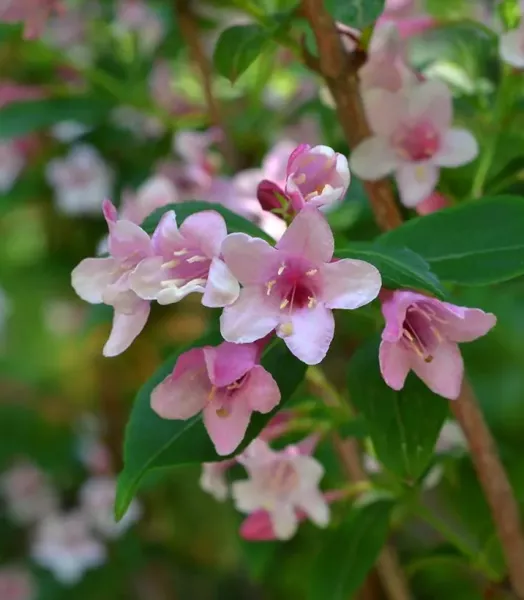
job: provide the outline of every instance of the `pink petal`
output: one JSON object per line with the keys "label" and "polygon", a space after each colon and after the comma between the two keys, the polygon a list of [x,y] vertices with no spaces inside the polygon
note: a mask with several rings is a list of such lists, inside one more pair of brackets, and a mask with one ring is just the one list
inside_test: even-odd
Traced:
{"label": "pink petal", "polygon": [[364,93],[363,100],[364,107],[372,131],[378,136],[389,138],[395,131],[406,115],[406,95],[402,92],[393,92],[383,89],[373,89]]}
{"label": "pink petal", "polygon": [[276,246],[277,250],[285,252],[295,256],[302,257],[315,263],[325,262],[329,262],[333,256],[334,246],[334,238],[330,227],[324,216],[313,206],[306,206],[294,219],[279,241]]}
{"label": "pink petal", "polygon": [[112,328],[110,336],[105,345],[103,351],[103,355],[107,357],[112,357],[120,354],[125,351],[142,331],[147,321],[150,310],[150,303],[143,300],[133,313],[129,314],[119,312],[115,309]]}
{"label": "pink petal", "polygon": [[189,371],[196,371],[200,370],[203,374],[206,370],[206,367],[204,351],[202,347],[196,347],[198,348],[193,348],[181,354],[177,359],[171,376],[175,379],[180,377],[185,373]]}
{"label": "pink petal", "polygon": [[224,387],[233,383],[251,370],[255,366],[258,356],[258,349],[256,344],[238,344],[227,342],[223,342],[218,347],[207,346],[203,349],[206,368],[210,380],[212,384],[218,387]]}
{"label": "pink petal", "polygon": [[366,139],[357,146],[350,155],[350,166],[354,173],[362,179],[371,181],[380,179],[392,172],[398,167],[399,161],[387,138],[383,137],[375,136]]}
{"label": "pink petal", "polygon": [[445,133],[441,142],[441,147],[434,157],[435,164],[442,167],[456,167],[470,162],[475,159],[478,154],[479,150],[477,141],[473,134],[464,129],[459,129],[455,128],[449,130]]}
{"label": "pink petal", "polygon": [[297,158],[303,154],[308,152],[312,147],[308,144],[303,143],[296,147],[291,153],[288,160],[287,165],[287,175],[293,173],[295,169],[293,164]]}
{"label": "pink petal", "polygon": [[238,300],[231,305],[225,307],[221,316],[220,323],[221,333],[225,340],[237,343],[247,343],[255,341],[264,337],[272,331],[278,325],[280,312],[278,305],[270,302],[266,295],[264,290],[257,287],[247,287],[241,290]]}
{"label": "pink petal", "polygon": [[260,365],[256,365],[250,370],[247,381],[243,387],[239,389],[235,397],[235,402],[239,398],[250,406],[251,410],[263,413],[267,413],[274,409],[280,402],[281,396],[278,385],[269,372]]}
{"label": "pink petal", "polygon": [[102,204],[102,208],[104,217],[109,227],[113,224],[117,222],[118,218],[118,213],[116,208],[109,199],[105,199]]}
{"label": "pink petal", "polygon": [[156,299],[160,291],[164,289],[161,284],[162,280],[168,278],[162,268],[163,261],[162,257],[156,256],[142,260],[130,274],[128,280],[129,287],[141,298],[147,300],[152,300]]}
{"label": "pink petal", "polygon": [[416,206],[416,210],[419,215],[427,215],[447,207],[449,206],[449,202],[447,198],[443,195],[438,192],[434,192],[420,203]]}
{"label": "pink petal", "polygon": [[223,261],[215,257],[212,260],[209,271],[204,294],[202,300],[202,304],[207,307],[224,307],[236,301],[240,293],[240,284]]}
{"label": "pink petal", "polygon": [[399,343],[391,342],[382,340],[379,349],[379,359],[381,374],[386,384],[394,390],[401,390],[404,386],[405,380],[410,370],[410,358],[408,352],[403,349]]}
{"label": "pink petal", "polygon": [[270,279],[274,272],[275,266],[279,261],[279,256],[277,251],[265,241],[259,238],[255,238],[243,233],[234,233],[227,236],[222,245],[222,252],[224,260],[226,264],[234,276],[244,285],[248,285],[260,283],[265,283]]}
{"label": "pink petal", "polygon": [[451,400],[456,399],[459,395],[463,379],[464,367],[462,357],[459,349],[456,343],[442,341],[433,356],[433,360],[429,363],[426,362],[421,358],[414,354],[411,355],[411,367],[420,378],[433,392]]}
{"label": "pink petal", "polygon": [[380,290],[382,282],[379,271],[372,265],[364,261],[349,259],[342,259],[323,266],[321,272],[323,280],[322,300],[327,308],[334,309],[355,309],[367,304],[376,298]]}
{"label": "pink petal", "polygon": [[439,177],[439,168],[429,162],[421,163],[405,163],[397,170],[396,175],[397,182],[402,203],[408,207],[414,207],[421,202],[431,194],[435,188]]}
{"label": "pink petal", "polygon": [[276,538],[272,525],[270,514],[264,510],[258,510],[247,516],[247,518],[242,523],[240,529],[240,536],[245,539],[251,541],[264,541],[275,540]]}
{"label": "pink petal", "polygon": [[175,210],[169,210],[161,218],[152,236],[152,241],[153,247],[156,253],[162,256],[169,261],[173,256],[173,252],[184,248],[185,240],[178,229]]}
{"label": "pink petal", "polygon": [[135,265],[142,259],[152,254],[152,249],[151,240],[149,236],[141,227],[130,221],[121,220],[111,225],[108,244],[110,254],[115,258],[124,260],[132,257],[136,259]]}
{"label": "pink petal", "polygon": [[319,527],[325,527],[328,525],[330,517],[330,511],[329,506],[325,498],[318,490],[313,488],[306,491],[302,492],[297,506]]}
{"label": "pink petal", "polygon": [[103,294],[107,287],[116,280],[117,262],[112,258],[88,258],[80,262],[72,272],[71,277],[72,286],[79,297],[88,302],[95,304],[103,302]]}
{"label": "pink petal", "polygon": [[219,255],[222,243],[227,235],[227,228],[224,218],[217,211],[201,211],[186,218],[180,227],[180,232],[187,240],[194,241],[195,245],[200,248],[205,256],[212,258]]}
{"label": "pink petal", "polygon": [[403,326],[407,310],[410,305],[419,301],[428,299],[428,297],[418,293],[404,290],[390,291],[383,290],[380,295],[382,303],[382,311],[385,321],[385,327],[382,333],[382,339],[389,342],[394,342],[399,341],[403,334]]}
{"label": "pink petal", "polygon": [[270,514],[271,521],[273,529],[277,538],[281,540],[288,540],[296,533],[299,523],[299,519],[295,511],[293,506],[287,503],[279,502],[273,509]]}
{"label": "pink petal", "polygon": [[[436,323],[437,328],[442,331],[447,338],[453,342],[469,342],[485,335],[496,325],[497,319],[495,315],[491,313],[487,313],[479,309],[473,308],[462,307],[443,302],[434,301],[432,304],[438,311],[439,315],[444,322],[440,321]],[[439,311],[438,305],[442,307]],[[444,312],[442,308],[446,309]]]}
{"label": "pink petal", "polygon": [[452,112],[453,110],[451,93],[446,84],[440,81],[433,80],[426,81],[410,89],[408,98],[409,106],[409,117],[413,119],[428,119],[439,130],[444,131],[450,127],[452,120]]}
{"label": "pink petal", "polygon": [[205,426],[218,454],[222,456],[230,454],[239,446],[243,439],[249,423],[252,411],[246,401],[246,398],[237,398],[238,394],[234,394],[232,401],[226,405],[229,412],[228,416],[219,416],[218,410],[220,409],[219,398],[217,393],[217,402],[212,402],[205,407],[203,411],[203,418]]}
{"label": "pink petal", "polygon": [[307,308],[293,312],[291,316],[291,322],[292,332],[289,336],[277,331],[277,335],[283,338],[290,351],[300,360],[309,365],[314,365],[320,363],[326,355],[334,335],[334,319],[331,310],[319,303],[317,306],[311,309]]}

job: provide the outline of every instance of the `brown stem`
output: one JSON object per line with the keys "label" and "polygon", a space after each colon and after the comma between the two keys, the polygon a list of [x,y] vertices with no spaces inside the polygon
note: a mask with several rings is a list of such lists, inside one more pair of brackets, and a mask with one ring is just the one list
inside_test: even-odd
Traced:
{"label": "brown stem", "polygon": [[[503,549],[513,590],[519,598],[524,599],[524,542],[518,506],[506,474],[498,456],[494,441],[481,412],[474,394],[469,384],[465,380],[460,398],[452,404],[452,409],[467,438],[476,471],[492,513],[493,518]],[[350,54],[344,51],[333,20],[325,8],[322,0],[302,0],[302,11],[313,29],[319,51],[318,69],[325,80],[335,100],[338,115],[349,145],[352,148],[370,135],[359,93],[357,71],[362,61],[358,52]],[[391,187],[386,180],[367,182],[365,186],[378,224],[384,230],[389,230],[401,224],[402,218],[397,208]]]}
{"label": "brown stem", "polygon": [[213,93],[213,72],[211,64],[201,44],[199,29],[192,12],[188,0],[175,0],[175,8],[182,36],[189,50],[192,59],[199,71],[204,95],[210,119],[214,125],[222,131],[222,138],[220,143],[223,154],[228,165],[234,167],[236,163],[236,158],[233,146],[230,144],[221,107]]}

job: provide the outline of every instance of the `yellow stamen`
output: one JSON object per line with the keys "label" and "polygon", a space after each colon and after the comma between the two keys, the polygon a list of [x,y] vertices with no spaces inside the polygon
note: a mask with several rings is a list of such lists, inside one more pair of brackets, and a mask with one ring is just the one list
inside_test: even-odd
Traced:
{"label": "yellow stamen", "polygon": [[282,275],[282,274],[286,268],[286,267],[285,263],[282,263],[282,264],[278,270],[277,272],[278,276]]}
{"label": "yellow stamen", "polygon": [[267,282],[266,286],[267,290],[267,295],[269,296],[274,285],[276,284],[276,280],[272,280],[268,282]]}
{"label": "yellow stamen", "polygon": [[189,252],[188,249],[185,248],[177,251],[175,251],[173,252],[173,256],[182,256],[188,253]]}
{"label": "yellow stamen", "polygon": [[212,402],[216,394],[217,388],[215,385],[213,385],[208,395],[207,400],[208,403]]}
{"label": "yellow stamen", "polygon": [[281,303],[280,305],[280,309],[282,310],[289,304],[289,300],[288,299],[284,299]]}
{"label": "yellow stamen", "polygon": [[308,296],[308,308],[311,309],[315,307],[317,303],[316,299],[315,298],[310,296],[309,298]]}
{"label": "yellow stamen", "polygon": [[192,264],[190,263],[202,262],[207,260],[207,258],[203,256],[197,255],[195,255],[191,257],[187,259],[186,258],[186,262]]}
{"label": "yellow stamen", "polygon": [[162,268],[168,269],[177,267],[179,265],[180,261],[176,260],[172,260],[168,262],[167,262],[162,265]]}

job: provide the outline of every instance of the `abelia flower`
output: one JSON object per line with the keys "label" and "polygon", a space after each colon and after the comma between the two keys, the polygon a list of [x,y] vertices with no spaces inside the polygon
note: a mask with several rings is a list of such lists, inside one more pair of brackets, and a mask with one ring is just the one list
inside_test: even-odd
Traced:
{"label": "abelia flower", "polygon": [[49,162],[46,168],[46,174],[48,182],[54,189],[57,207],[61,212],[74,216],[85,214],[91,214],[98,215],[104,199],[110,196],[113,179],[113,174],[95,149],[87,145],[79,144],[71,149],[68,155],[63,158],[56,158]]}
{"label": "abelia flower", "polygon": [[500,58],[506,63],[518,69],[524,69],[524,18],[523,18],[519,27],[506,32],[501,35],[499,39],[499,50]]}
{"label": "abelia flower", "polygon": [[382,14],[377,21],[376,28],[379,29],[391,23],[395,25],[399,30],[401,37],[405,39],[419,34],[434,27],[437,23],[435,18],[430,15],[424,13],[420,5],[420,0],[387,0]]}
{"label": "abelia flower", "polygon": [[24,568],[16,566],[4,566],[0,568],[0,598],[3,600],[35,600],[37,595],[37,591],[34,579],[29,571]]}
{"label": "abelia flower", "polygon": [[385,90],[372,90],[365,94],[364,100],[370,126],[374,134],[357,146],[350,157],[350,166],[358,176],[366,180],[377,180],[390,173],[395,172],[401,200],[406,206],[413,207],[426,198],[434,190],[438,180],[440,167],[456,167],[472,161],[478,155],[478,145],[473,135],[465,129],[451,128],[452,114],[452,100],[450,91],[442,82],[428,81],[412,87],[404,88],[394,94]]}
{"label": "abelia flower", "polygon": [[225,263],[243,286],[237,301],[225,308],[221,317],[221,334],[228,342],[247,343],[263,338],[274,329],[296,357],[308,364],[317,364],[325,357],[334,335],[334,323],[332,308],[355,309],[372,301],[378,294],[381,284],[380,274],[374,266],[361,260],[344,259],[333,262],[334,238],[326,219],[315,206],[306,206],[296,217],[275,247],[260,239],[241,233],[231,233],[221,245]]}
{"label": "abelia flower", "polygon": [[73,585],[79,582],[86,571],[102,565],[106,559],[106,550],[103,544],[94,538],[89,529],[89,524],[84,514],[79,511],[52,515],[41,521],[36,530],[31,547],[31,556],[36,563],[49,570],[59,582],[65,585]]}
{"label": "abelia flower", "polygon": [[296,532],[300,518],[298,512],[304,512],[318,527],[326,527],[329,521],[329,509],[328,504],[318,487],[324,472],[322,465],[312,457],[302,454],[296,447],[290,446],[279,452],[271,450],[267,444],[257,438],[237,460],[245,467],[249,475],[249,480],[238,481],[232,484],[232,494],[237,509],[248,514],[256,513],[262,510],[267,512],[276,538],[283,540],[290,539]]}
{"label": "abelia flower", "polygon": [[140,297],[149,300],[155,299],[161,304],[169,304],[177,302],[192,292],[203,293],[202,304],[208,307],[221,307],[235,301],[239,294],[239,284],[224,263],[219,257],[222,243],[227,235],[226,223],[221,215],[214,211],[202,211],[187,217],[178,229],[175,212],[171,210],[163,215],[152,237],[154,257],[144,261],[135,271],[130,278],[131,284]]}
{"label": "abelia flower", "polygon": [[150,312],[150,303],[137,295],[135,286],[140,286],[142,282],[135,272],[144,260],[153,256],[153,247],[149,235],[137,225],[127,220],[118,220],[116,209],[107,199],[103,206],[104,213],[109,229],[109,258],[85,258],[72,272],[71,279],[74,290],[84,300],[93,304],[103,303],[114,307],[114,316],[111,334],[103,349],[104,356],[115,356],[126,350],[142,330],[146,323]]}
{"label": "abelia flower", "polygon": [[107,476],[98,476],[90,479],[84,484],[80,492],[81,505],[83,513],[92,529],[93,529],[99,534],[110,539],[115,539],[119,537],[133,525],[140,518],[142,511],[140,504],[135,500],[132,501],[124,517],[118,523],[114,516],[114,506],[116,495],[116,481],[113,477]]}
{"label": "abelia flower", "polygon": [[28,462],[20,462],[1,475],[0,482],[0,491],[5,503],[8,516],[17,523],[25,525],[33,524],[57,509],[58,505],[58,496],[45,474],[36,466]]}
{"label": "abelia flower", "polygon": [[236,460],[226,460],[221,462],[209,463],[204,463],[202,466],[202,473],[199,481],[201,489],[213,496],[218,501],[222,502],[229,496],[229,489],[225,475],[228,469],[236,463]]}
{"label": "abelia flower", "polygon": [[415,207],[416,211],[419,215],[427,215],[447,207],[449,206],[449,202],[447,198],[443,195],[435,191],[426,198]]}
{"label": "abelia flower", "polygon": [[159,16],[144,0],[119,0],[116,7],[116,18],[114,24],[114,28],[117,33],[126,32],[136,32],[141,52],[149,54],[155,50],[163,38],[165,31],[163,23]]}
{"label": "abelia flower", "polygon": [[138,189],[135,193],[128,191],[124,191],[123,198],[119,213],[121,218],[128,220],[139,225],[155,210],[169,204],[176,203],[179,199],[178,193],[172,182],[166,176],[156,175],[145,181]]}
{"label": "abelia flower", "polygon": [[42,32],[45,27],[46,21],[53,12],[60,12],[63,8],[63,4],[62,0],[5,0],[0,6],[0,22],[7,22],[11,23],[24,22],[24,38],[31,39],[38,37]]}
{"label": "abelia flower", "polygon": [[273,377],[259,363],[260,347],[256,344],[239,345],[225,342],[216,347],[207,346],[200,348],[193,348],[179,357],[172,374],[156,387],[151,396],[151,407],[161,418],[187,420],[202,411],[204,424],[219,455],[231,454],[240,444],[243,439],[253,412],[269,413],[280,401],[280,391]]}
{"label": "abelia flower", "polygon": [[386,323],[382,336],[379,354],[381,373],[387,385],[396,390],[402,389],[407,375],[411,369],[433,392],[449,399],[456,399],[460,393],[464,369],[462,357],[457,344],[461,342],[470,342],[486,334],[496,323],[495,315],[476,309],[457,306],[411,291],[389,291],[382,294],[382,310]]}

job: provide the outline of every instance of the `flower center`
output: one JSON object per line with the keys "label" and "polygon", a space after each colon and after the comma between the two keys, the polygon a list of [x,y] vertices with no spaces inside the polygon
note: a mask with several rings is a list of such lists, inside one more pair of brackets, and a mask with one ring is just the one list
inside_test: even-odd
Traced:
{"label": "flower center", "polygon": [[218,388],[213,384],[208,395],[207,404],[215,401],[217,391],[219,390],[223,392],[220,396],[222,400],[219,406],[216,407],[216,415],[222,418],[227,418],[231,412],[231,404],[234,400],[234,395],[246,382],[249,376],[249,371],[235,381],[222,388]]}
{"label": "flower center", "polygon": [[406,347],[413,351],[421,358],[428,363],[432,362],[436,350],[444,338],[437,325],[438,322],[444,323],[445,321],[438,316],[431,306],[427,303],[418,303],[412,305],[407,309],[406,316],[403,326],[402,340]]}
{"label": "flower center", "polygon": [[331,180],[336,172],[336,156],[330,157],[319,154],[310,154],[300,159],[298,166],[298,171],[294,177],[294,181],[303,196],[306,200],[321,194],[326,186]]}
{"label": "flower center", "polygon": [[262,482],[263,488],[270,491],[275,494],[284,496],[292,492],[298,487],[300,480],[297,471],[291,462],[287,460],[277,460],[267,467],[262,474]]}
{"label": "flower center", "polygon": [[438,150],[440,146],[440,136],[433,124],[428,121],[421,121],[416,123],[402,125],[394,134],[392,140],[392,144],[398,156],[406,160],[415,161],[422,161],[431,158]]}
{"label": "flower center", "polygon": [[190,282],[203,286],[206,282],[211,262],[209,258],[200,254],[198,249],[183,248],[173,252],[173,258],[162,265],[162,269],[170,275],[160,283],[164,287],[178,287]]}

